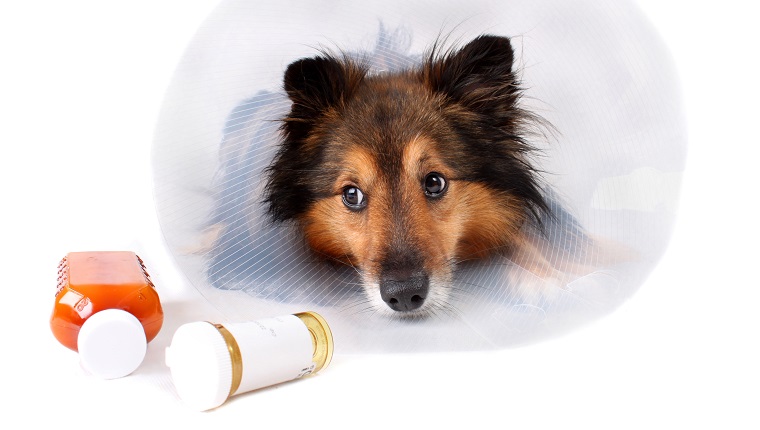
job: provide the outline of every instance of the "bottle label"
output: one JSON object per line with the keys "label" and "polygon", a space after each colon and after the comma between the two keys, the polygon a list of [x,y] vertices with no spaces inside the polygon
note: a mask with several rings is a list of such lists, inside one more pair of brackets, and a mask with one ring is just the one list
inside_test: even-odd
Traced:
{"label": "bottle label", "polygon": [[258,320],[253,322],[222,324],[234,337],[239,347],[242,359],[242,378],[237,393],[241,393],[291,380],[310,374],[314,371],[315,365],[312,360],[313,350],[311,335],[302,321],[294,315],[287,315],[278,317]]}

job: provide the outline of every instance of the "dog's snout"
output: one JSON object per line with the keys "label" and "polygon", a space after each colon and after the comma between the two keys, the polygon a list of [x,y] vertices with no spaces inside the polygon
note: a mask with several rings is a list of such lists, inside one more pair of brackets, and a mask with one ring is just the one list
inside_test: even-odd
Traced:
{"label": "dog's snout", "polygon": [[402,280],[387,279],[380,282],[380,290],[381,296],[388,306],[395,311],[404,312],[412,311],[421,307],[427,297],[429,288],[429,280],[426,275],[422,275]]}

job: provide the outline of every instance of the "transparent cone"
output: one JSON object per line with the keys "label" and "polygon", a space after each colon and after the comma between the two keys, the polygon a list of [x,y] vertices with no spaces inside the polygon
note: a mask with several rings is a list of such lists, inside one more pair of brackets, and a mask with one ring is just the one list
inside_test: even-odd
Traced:
{"label": "transparent cone", "polygon": [[[169,87],[156,131],[153,155],[156,206],[167,246],[194,287],[233,322],[310,310],[320,312],[334,330],[336,353],[462,350],[510,347],[557,336],[614,310],[640,287],[665,250],[672,229],[686,152],[686,138],[676,76],[668,52],[641,13],[629,2],[564,1],[438,2],[434,7],[402,1],[342,2],[268,2],[224,1],[208,19],[188,47]],[[456,273],[448,304],[427,318],[410,321],[391,317],[370,306],[354,269],[330,265],[311,254],[293,225],[271,223],[262,204],[263,172],[273,158],[279,139],[279,121],[291,106],[281,87],[284,68],[294,60],[315,55],[321,47],[368,55],[375,72],[413,66],[427,48],[443,34],[451,44],[461,44],[483,33],[511,36],[525,92],[522,106],[546,119],[553,127],[532,142],[543,150],[538,162],[558,220],[550,223],[546,237],[525,232],[534,239],[529,252],[466,263]],[[538,259],[550,265],[536,268]]]}

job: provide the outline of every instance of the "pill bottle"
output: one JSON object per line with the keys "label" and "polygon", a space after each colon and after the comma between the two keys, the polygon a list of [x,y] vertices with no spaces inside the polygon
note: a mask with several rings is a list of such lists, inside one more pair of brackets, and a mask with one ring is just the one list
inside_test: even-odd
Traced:
{"label": "pill bottle", "polygon": [[305,312],[249,322],[216,324],[208,322],[192,322],[179,327],[166,351],[166,363],[170,370],[175,387],[182,401],[191,408],[202,411],[215,408],[223,404],[231,396],[302,377],[320,371],[329,365],[333,352],[333,339],[331,331],[325,320],[316,312]]}
{"label": "pill bottle", "polygon": [[94,252],[70,252],[62,259],[58,267],[58,278],[55,303],[50,321],[50,327],[56,339],[69,349],[79,352],[80,362],[85,369],[94,375],[109,379],[125,376],[135,370],[143,361],[148,343],[157,335],[163,323],[163,312],[158,295],[143,262],[135,253],[128,251],[98,251]]}

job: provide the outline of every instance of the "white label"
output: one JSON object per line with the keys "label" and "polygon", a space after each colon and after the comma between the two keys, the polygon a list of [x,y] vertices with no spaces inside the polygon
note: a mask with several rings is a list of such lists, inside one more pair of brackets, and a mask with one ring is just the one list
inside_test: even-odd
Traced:
{"label": "white label", "polygon": [[313,372],[315,366],[312,360],[313,354],[313,349],[311,336],[306,327],[300,319],[294,315],[283,316],[244,323],[222,324],[233,335],[240,349],[243,364],[242,381],[236,393],[241,393],[287,381],[298,378]]}

